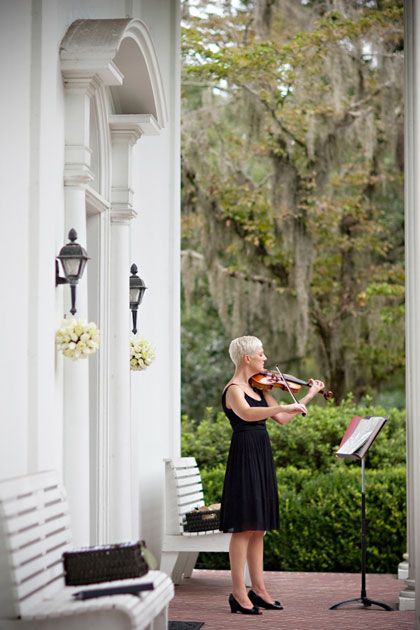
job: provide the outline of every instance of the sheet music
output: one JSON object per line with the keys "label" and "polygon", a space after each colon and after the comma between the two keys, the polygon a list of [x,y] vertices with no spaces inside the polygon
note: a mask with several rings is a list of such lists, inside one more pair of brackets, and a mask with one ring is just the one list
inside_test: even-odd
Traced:
{"label": "sheet music", "polygon": [[383,417],[372,417],[370,418],[362,418],[353,433],[340,448],[337,452],[337,455],[350,455],[356,452],[369,438],[378,425],[378,421],[382,421]]}

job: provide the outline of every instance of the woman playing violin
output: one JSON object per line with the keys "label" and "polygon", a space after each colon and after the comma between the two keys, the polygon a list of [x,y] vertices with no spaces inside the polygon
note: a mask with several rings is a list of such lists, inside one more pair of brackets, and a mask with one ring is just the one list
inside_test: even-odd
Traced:
{"label": "woman playing violin", "polygon": [[[261,340],[253,336],[245,336],[234,339],[230,344],[229,353],[235,367],[235,372],[224,389],[222,397],[222,406],[233,430],[224,483],[221,505],[221,531],[232,533],[229,552],[233,593],[229,596],[230,611],[245,614],[261,614],[259,608],[279,610],[283,608],[279,601],[275,601],[265,587],[263,571],[263,547],[264,531],[279,528],[278,498],[276,477],[270,442],[265,424],[267,419],[271,418],[280,425],[287,424],[296,414],[307,414],[306,404],[325,387],[322,381],[312,379],[308,382],[309,390],[300,401],[289,404],[279,404],[269,392],[253,388],[249,383],[250,378],[257,373],[263,371],[266,358]],[[252,589],[247,594],[244,578],[244,568],[247,560],[252,585]]]}

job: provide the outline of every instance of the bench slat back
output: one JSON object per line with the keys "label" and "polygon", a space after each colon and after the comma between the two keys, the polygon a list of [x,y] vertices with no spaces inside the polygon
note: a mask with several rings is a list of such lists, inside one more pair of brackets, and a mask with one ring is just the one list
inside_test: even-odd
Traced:
{"label": "bench slat back", "polygon": [[14,618],[24,614],[35,604],[63,587],[62,553],[70,548],[70,522],[65,492],[55,472],[47,471],[0,482],[0,618]]}
{"label": "bench slat back", "polygon": [[166,510],[165,530],[166,534],[179,534],[183,532],[183,515],[192,510],[196,507],[200,507],[204,505],[201,477],[195,458],[189,457],[181,458],[165,459],[165,476],[166,498],[165,502]]}

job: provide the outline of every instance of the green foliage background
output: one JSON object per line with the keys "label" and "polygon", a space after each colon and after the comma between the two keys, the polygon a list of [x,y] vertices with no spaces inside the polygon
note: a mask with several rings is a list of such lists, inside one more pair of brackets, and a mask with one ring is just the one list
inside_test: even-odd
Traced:
{"label": "green foliage background", "polygon": [[[184,378],[183,411],[198,420],[205,406],[216,404],[213,391],[220,391],[229,340],[244,333],[261,337],[270,361],[288,373],[322,378],[340,401],[350,390],[358,399],[381,392],[401,402],[404,384],[404,241],[403,194],[403,0],[330,2],[285,0],[219,1],[193,1],[197,11],[189,11],[185,0],[182,36],[182,254]],[[207,400],[203,394],[203,374],[208,375]]]}
{"label": "green foliage background", "polygon": [[[336,459],[335,453],[347,425],[354,415],[387,415],[388,421],[372,447],[366,461],[366,490],[368,533],[368,571],[395,573],[406,549],[406,529],[405,420],[404,413],[397,409],[386,410],[367,401],[362,406],[347,398],[341,405],[312,405],[307,418],[297,417],[288,425],[279,427],[275,422],[268,422],[279,486],[281,530],[267,533],[265,540],[265,568],[270,570],[323,571],[356,572],[360,570],[360,521],[361,481],[360,464]],[[196,457],[201,470],[206,504],[220,501],[231,434],[229,423],[223,414],[208,408],[204,419],[198,424],[184,416],[182,422],[182,455]],[[228,554],[200,554],[199,563],[208,568],[228,568]]]}
{"label": "green foliage background", "polygon": [[[182,452],[196,457],[201,469],[207,503],[219,502],[230,441],[230,427],[220,408],[220,394],[233,369],[226,350],[232,337],[250,333],[262,338],[270,367],[277,364],[287,373],[323,379],[335,394],[337,405],[313,404],[307,419],[297,418],[284,427],[269,423],[280,493],[281,529],[266,535],[265,565],[269,570],[358,571],[360,567],[360,465],[336,460],[334,453],[352,415],[386,415],[390,419],[370,451],[367,462],[368,571],[395,572],[406,546],[404,381],[403,42],[403,0],[350,0],[340,3],[317,0],[234,0],[184,0],[182,39],[183,70],[182,87]],[[210,554],[200,560],[208,567],[228,567],[227,555]]]}

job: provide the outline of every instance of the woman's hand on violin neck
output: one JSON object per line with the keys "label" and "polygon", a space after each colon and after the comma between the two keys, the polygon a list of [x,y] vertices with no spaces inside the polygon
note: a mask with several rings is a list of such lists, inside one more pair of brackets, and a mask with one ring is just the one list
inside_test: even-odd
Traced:
{"label": "woman's hand on violin neck", "polygon": [[309,383],[310,387],[309,392],[314,394],[315,395],[321,391],[325,389],[325,384],[320,380],[313,379],[309,379]]}

